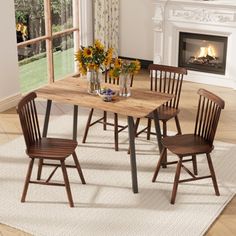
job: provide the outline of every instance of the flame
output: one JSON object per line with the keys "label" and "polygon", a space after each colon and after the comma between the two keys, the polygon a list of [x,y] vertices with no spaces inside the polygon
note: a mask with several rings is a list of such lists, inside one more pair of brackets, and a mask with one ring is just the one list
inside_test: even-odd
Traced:
{"label": "flame", "polygon": [[206,47],[200,47],[200,51],[198,57],[198,58],[201,57],[206,57],[207,55],[212,57],[215,58],[216,58],[216,54],[215,49],[213,46],[210,46]]}

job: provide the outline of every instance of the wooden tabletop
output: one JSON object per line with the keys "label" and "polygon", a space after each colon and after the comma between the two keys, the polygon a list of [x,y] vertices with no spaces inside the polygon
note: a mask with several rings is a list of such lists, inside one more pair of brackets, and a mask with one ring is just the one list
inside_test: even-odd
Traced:
{"label": "wooden tabletop", "polygon": [[[98,96],[94,95],[90,95],[87,91],[87,80],[84,78],[79,78],[70,77],[57,81],[52,84],[47,85],[35,91],[38,97],[54,101],[63,103],[67,103],[84,107],[94,108],[127,116],[130,116],[138,118],[144,117],[157,108],[166,102],[172,99],[173,95],[163,93],[159,93],[141,89],[131,88],[131,97],[125,97],[116,96],[112,102],[105,102]],[[109,85],[110,88],[118,90],[119,88],[115,86]]]}

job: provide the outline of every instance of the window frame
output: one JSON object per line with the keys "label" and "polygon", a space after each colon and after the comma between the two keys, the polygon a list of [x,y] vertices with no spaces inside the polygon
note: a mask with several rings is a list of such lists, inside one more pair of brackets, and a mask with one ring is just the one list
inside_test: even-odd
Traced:
{"label": "window frame", "polygon": [[[80,43],[79,26],[79,0],[72,0],[73,12],[73,27],[57,32],[53,33],[52,31],[52,27],[51,6],[51,0],[44,0],[44,4],[45,26],[45,35],[33,39],[27,40],[23,42],[17,43],[17,49],[22,48],[26,46],[35,44],[39,42],[44,41],[46,42],[46,49],[47,67],[48,83],[53,83],[55,80],[54,72],[53,53],[53,39],[73,33],[74,35],[74,51],[76,52],[79,48]],[[75,69],[75,72],[77,72],[77,69]]]}

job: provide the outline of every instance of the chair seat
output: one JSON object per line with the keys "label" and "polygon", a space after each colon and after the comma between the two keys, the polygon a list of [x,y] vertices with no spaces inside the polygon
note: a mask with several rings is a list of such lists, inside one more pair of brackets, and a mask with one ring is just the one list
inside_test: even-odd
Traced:
{"label": "chair seat", "polygon": [[205,153],[209,153],[213,150],[214,146],[201,137],[193,134],[183,134],[185,135],[170,136],[163,138],[162,142],[164,147],[168,149],[173,153],[177,155],[184,156],[188,156],[192,155]]}
{"label": "chair seat", "polygon": [[35,142],[35,144],[29,147],[27,154],[31,157],[37,158],[56,159],[60,160],[64,159],[72,154],[77,146],[77,142],[73,140],[68,139],[52,138],[43,138],[40,140]]}
{"label": "chair seat", "polygon": [[[180,111],[179,109],[163,106],[161,107],[159,107],[158,110],[159,120],[166,121],[167,121],[172,118],[176,116],[177,116]],[[153,119],[153,113],[151,113],[146,117],[149,118]]]}

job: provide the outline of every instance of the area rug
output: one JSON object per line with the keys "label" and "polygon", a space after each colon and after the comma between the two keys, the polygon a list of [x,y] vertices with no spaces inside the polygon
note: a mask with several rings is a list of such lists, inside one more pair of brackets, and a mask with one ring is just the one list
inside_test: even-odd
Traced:
{"label": "area rug", "polygon": [[[127,132],[121,132],[119,136],[120,151],[114,152],[113,136],[112,127],[106,131],[102,131],[102,125],[95,125],[90,129],[86,145],[81,143],[88,111],[79,111],[78,144],[77,152],[87,184],[83,186],[75,169],[68,169],[69,176],[75,208],[69,207],[64,187],[30,185],[25,203],[20,203],[20,199],[28,163],[28,159],[24,151],[25,147],[23,137],[19,138],[0,147],[0,203],[0,222],[25,231],[34,235],[46,236],[99,235],[173,235],[190,236],[203,235],[234,195],[236,190],[236,170],[235,145],[221,142],[215,142],[215,149],[212,154],[213,162],[216,172],[221,196],[215,196],[213,187],[210,179],[187,183],[179,185],[175,206],[170,204],[170,199],[175,169],[175,165],[161,170],[156,183],[152,183],[151,180],[158,157],[157,145],[154,137],[148,142],[143,135],[136,140],[139,193],[134,195],[131,189],[130,161],[127,153],[128,141]],[[67,138],[72,136],[72,114],[68,113],[63,115],[51,117],[48,135]],[[208,173],[206,158],[199,156],[198,163],[200,174]],[[59,181],[63,180],[60,168],[56,173],[55,180]],[[47,179],[48,168],[43,168],[43,177]],[[37,177],[35,171],[32,177]],[[183,171],[181,176],[186,176]]]}

